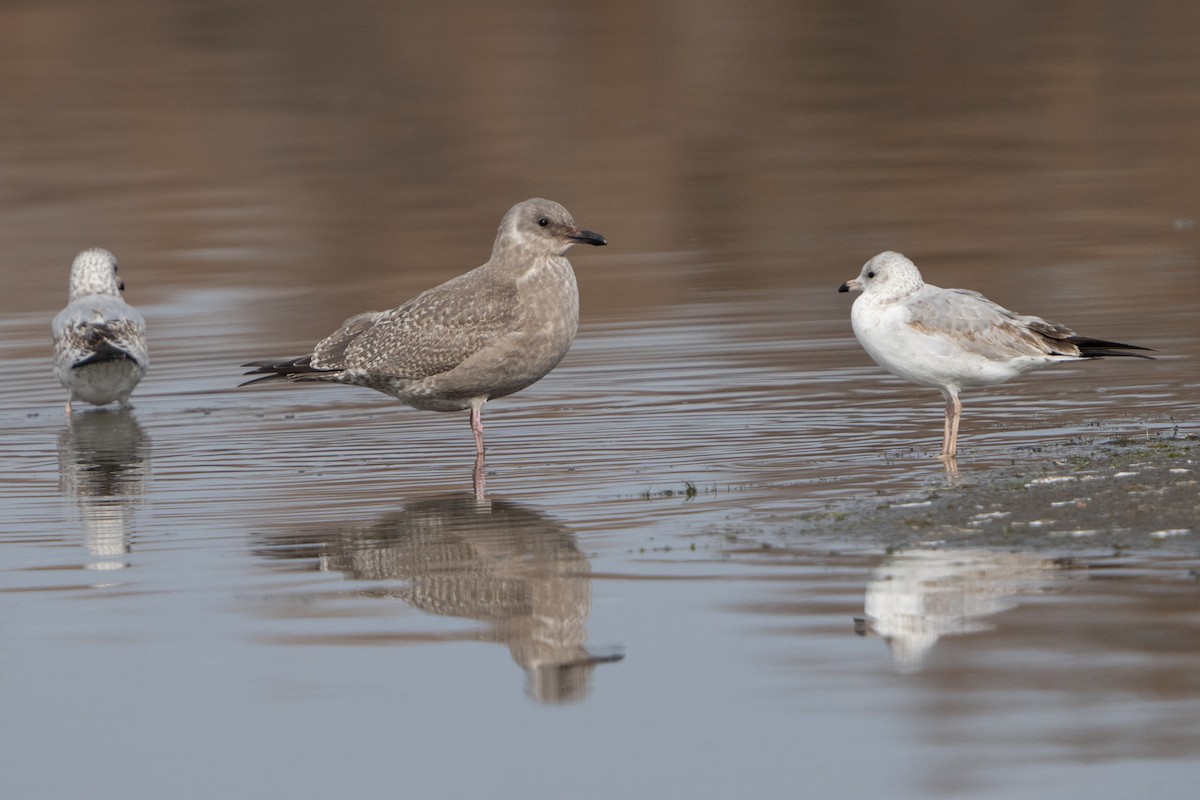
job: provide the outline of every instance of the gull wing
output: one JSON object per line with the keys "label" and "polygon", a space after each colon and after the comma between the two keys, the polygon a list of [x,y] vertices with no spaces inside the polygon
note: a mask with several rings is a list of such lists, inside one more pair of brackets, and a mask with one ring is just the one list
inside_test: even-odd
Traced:
{"label": "gull wing", "polygon": [[[318,369],[358,371],[417,380],[448,371],[495,342],[516,325],[518,314],[518,292],[515,286],[500,284],[483,285],[474,273],[469,273],[423,293],[407,303],[390,311],[357,315],[347,320],[339,330],[318,344],[312,358],[312,365]],[[463,292],[460,284],[481,283],[473,292]]]}
{"label": "gull wing", "polygon": [[989,300],[977,292],[958,289],[944,289],[927,285],[904,301],[909,317],[908,324],[921,332],[953,341],[964,350],[994,360],[1004,360],[1022,356],[1083,356],[1075,341],[1076,335],[1070,328],[1035,316],[1017,314]]}

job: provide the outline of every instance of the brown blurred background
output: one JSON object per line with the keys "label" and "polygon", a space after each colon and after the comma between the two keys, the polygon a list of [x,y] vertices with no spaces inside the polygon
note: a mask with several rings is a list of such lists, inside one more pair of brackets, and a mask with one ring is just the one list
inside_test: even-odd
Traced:
{"label": "brown blurred background", "polygon": [[[76,250],[98,244],[117,252],[135,304],[159,300],[180,289],[249,286],[298,290],[261,312],[289,338],[312,339],[381,294],[396,301],[485,260],[498,219],[512,203],[536,194],[559,200],[613,245],[577,262],[587,318],[654,313],[684,297],[749,289],[828,292],[880,249],[901,249],[921,264],[931,282],[976,288],[1017,309],[1049,315],[1068,296],[1075,312],[1119,298],[1137,315],[1159,303],[1178,308],[1181,327],[1200,294],[1196,219],[1200,202],[1200,6],[1182,2],[965,3],[727,2],[445,2],[441,3],[65,0],[0,6],[0,267],[0,311],[56,310],[64,300],[66,270]],[[831,297],[829,314],[842,318],[848,312]]]}

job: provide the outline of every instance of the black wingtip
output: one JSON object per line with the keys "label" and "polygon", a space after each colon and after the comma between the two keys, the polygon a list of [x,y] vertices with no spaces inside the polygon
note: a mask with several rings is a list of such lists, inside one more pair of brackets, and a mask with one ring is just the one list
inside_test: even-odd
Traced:
{"label": "black wingtip", "polygon": [[238,388],[249,385],[268,381],[323,380],[318,376],[327,375],[337,371],[317,368],[311,365],[312,355],[305,356],[283,361],[276,361],[268,360],[244,363],[240,366],[253,368],[242,374],[246,376],[262,376],[239,384]]}
{"label": "black wingtip", "polygon": [[294,361],[274,361],[269,360],[265,361],[250,362],[239,365],[244,368],[255,368],[243,373],[245,375],[265,373],[276,373],[294,364]]}
{"label": "black wingtip", "polygon": [[1089,358],[1116,357],[1133,357],[1153,360],[1154,356],[1144,355],[1146,352],[1156,352],[1150,348],[1122,343],[1077,336],[1067,337],[1066,341],[1076,346],[1079,350],[1082,357]]}
{"label": "black wingtip", "polygon": [[[263,382],[271,381],[275,380],[286,379],[286,376],[278,373],[274,373],[237,384],[237,388],[243,387]],[[248,372],[243,375],[250,375],[257,374],[257,372]]]}
{"label": "black wingtip", "polygon": [[241,374],[245,376],[258,375],[259,377],[238,384],[237,388],[268,381],[281,380],[287,380],[288,374],[282,368],[286,366],[287,362],[262,361],[243,364],[240,366],[253,368]]}

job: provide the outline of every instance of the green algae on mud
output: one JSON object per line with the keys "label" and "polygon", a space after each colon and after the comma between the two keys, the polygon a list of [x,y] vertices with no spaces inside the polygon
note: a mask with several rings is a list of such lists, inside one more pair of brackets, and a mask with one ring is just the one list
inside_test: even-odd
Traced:
{"label": "green algae on mud", "polygon": [[1027,550],[1090,549],[1195,551],[1200,545],[1200,434],[1177,434],[1169,438],[1122,438],[1088,443],[1082,450],[1077,442],[1038,462],[949,477],[944,485],[880,501],[877,497],[823,514],[806,516],[789,532],[853,540],[858,544],[893,549],[921,546],[1015,548]]}

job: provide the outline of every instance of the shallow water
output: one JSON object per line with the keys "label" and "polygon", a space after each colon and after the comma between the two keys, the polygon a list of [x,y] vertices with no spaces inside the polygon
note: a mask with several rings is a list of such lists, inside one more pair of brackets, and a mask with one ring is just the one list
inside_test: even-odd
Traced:
{"label": "shallow water", "polygon": [[[1085,797],[1118,793],[1190,798],[1200,753],[1196,529],[1144,552],[1060,548],[886,551],[879,540],[810,531],[802,520],[930,485],[952,491],[938,462],[940,398],[883,374],[854,342],[841,284],[882,248],[906,251],[936,284],[964,286],[1095,335],[1154,347],[1157,361],[1113,360],[1045,371],[1001,388],[966,394],[959,467],[968,476],[1085,450],[1098,439],[1196,432],[1200,355],[1195,131],[1200,120],[1200,12],[1167,4],[1063,5],[1035,20],[1015,6],[883,9],[819,3],[641,10],[633,28],[621,3],[554,9],[535,3],[386,11],[366,5],[282,13],[269,4],[66,4],[0,10],[0,120],[4,121],[0,345],[7,377],[0,389],[0,773],[11,796],[190,797],[377,795],[592,797],[860,796]],[[488,499],[471,495],[472,441],[465,416],[418,413],[362,388],[290,386],[234,390],[244,360],[298,354],[354,312],[396,303],[485,259],[497,221],[512,202],[537,194],[560,200],[611,246],[572,252],[584,306],[579,338],[566,360],[539,385],[488,406]],[[152,367],[128,412],[84,412],[67,421],[50,371],[48,321],[63,303],[70,257],[87,245],[109,246],[151,331]]]}

